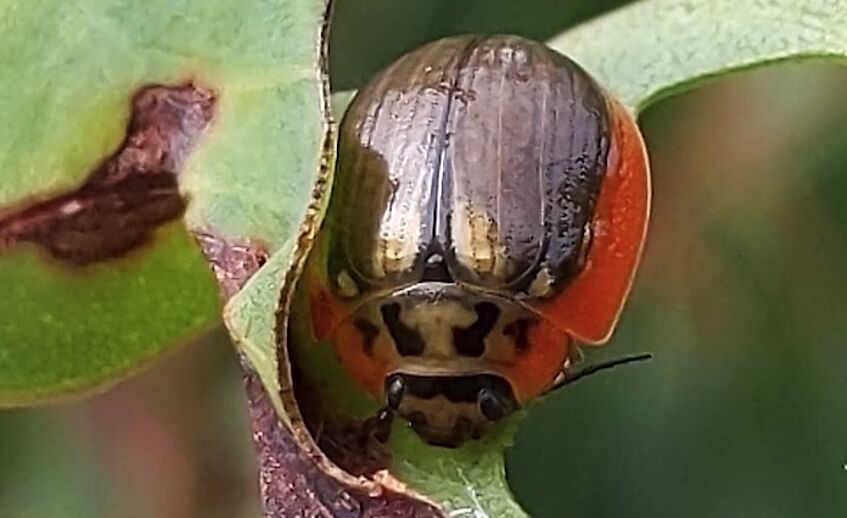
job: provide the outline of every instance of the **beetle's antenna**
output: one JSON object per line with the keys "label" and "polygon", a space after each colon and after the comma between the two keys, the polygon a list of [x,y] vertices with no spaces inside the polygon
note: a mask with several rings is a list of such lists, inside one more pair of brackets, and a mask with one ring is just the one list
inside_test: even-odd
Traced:
{"label": "beetle's antenna", "polygon": [[565,371],[559,381],[553,388],[556,389],[575,382],[581,379],[599,372],[605,370],[611,369],[621,365],[649,360],[654,356],[650,353],[642,353],[640,354],[632,355],[614,359],[587,366],[577,371],[571,372]]}

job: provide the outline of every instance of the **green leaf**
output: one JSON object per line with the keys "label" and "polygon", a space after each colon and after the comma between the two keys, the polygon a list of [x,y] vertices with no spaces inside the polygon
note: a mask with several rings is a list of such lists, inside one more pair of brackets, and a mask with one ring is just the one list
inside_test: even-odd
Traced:
{"label": "green leaf", "polygon": [[280,400],[280,384],[275,337],[276,315],[279,293],[295,251],[294,240],[289,240],[269,260],[226,305],[223,315],[224,321],[238,349],[247,359],[256,371],[281,419],[290,426],[291,422]]}
{"label": "green leaf", "polygon": [[636,3],[569,31],[551,40],[550,46],[571,57],[581,64],[626,105],[639,112],[652,102],[730,73],[789,60],[827,60],[843,64],[847,55],[847,3],[842,0],[761,0],[749,1],[727,0],[654,0]]}
{"label": "green leaf", "polygon": [[0,260],[0,281],[8,288],[0,303],[0,404],[29,404],[52,399],[135,371],[163,351],[208,330],[218,306],[217,297],[199,250],[179,224],[171,224],[157,235],[157,246],[146,252],[143,261],[87,267],[82,271],[73,271],[47,263],[38,251],[23,248],[5,253]]}
{"label": "green leaf", "polygon": [[0,239],[0,277],[7,292],[0,302],[0,405],[20,405],[55,399],[113,382],[218,323],[220,306],[216,281],[189,231],[200,233],[224,247],[231,243],[273,252],[297,229],[310,197],[325,131],[320,99],[317,43],[323,20],[324,3],[316,0],[203,0],[153,0],[139,3],[117,0],[41,1],[0,0],[0,113],[4,114],[0,131],[0,214],[8,220],[32,203],[44,201],[80,188],[90,173],[122,147],[135,93],[152,83],[175,87],[191,81],[216,93],[213,117],[177,172],[180,191],[189,199],[183,225],[178,218],[158,227],[145,244],[119,256],[82,265],[57,260],[34,243]]}
{"label": "green leaf", "polygon": [[[751,2],[732,0],[646,0],[621,9],[570,30],[550,41],[552,47],[575,59],[636,114],[655,101],[728,74],[782,61],[810,59],[847,63],[847,1],[826,1],[766,0]],[[504,481],[501,452],[511,444],[512,431],[520,416],[497,436],[482,444],[468,446],[456,451],[446,451],[427,447],[409,433],[394,433],[391,444],[394,455],[392,471],[411,487],[444,506],[447,511],[469,515],[518,516],[523,514],[512,501]],[[306,371],[326,389],[328,398],[362,417],[375,406],[351,396],[355,388],[339,381],[341,374],[331,369],[322,371],[333,360],[318,357],[306,363]],[[333,110],[339,118],[352,97],[351,91],[333,93]]]}

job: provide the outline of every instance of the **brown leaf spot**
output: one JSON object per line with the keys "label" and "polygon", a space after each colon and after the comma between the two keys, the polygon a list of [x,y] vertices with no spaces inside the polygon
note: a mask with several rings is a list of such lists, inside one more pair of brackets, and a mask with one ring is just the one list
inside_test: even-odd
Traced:
{"label": "brown leaf spot", "polygon": [[20,242],[29,242],[40,246],[56,260],[77,266],[118,258],[147,242],[157,227],[180,216],[184,211],[186,203],[179,191],[176,177],[187,157],[211,119],[216,98],[214,91],[191,84],[173,87],[156,85],[143,88],[132,99],[132,113],[126,136],[120,148],[91,173],[83,185],[74,191],[14,211],[0,220],[0,251]]}
{"label": "brown leaf spot", "polygon": [[245,383],[248,395],[250,416],[253,429],[253,438],[260,464],[260,490],[266,518],[297,516],[364,518],[371,517],[402,518],[433,518],[444,516],[439,510],[428,504],[407,496],[385,490],[377,496],[372,496],[353,488],[349,488],[321,470],[316,464],[301,448],[289,429],[281,424],[261,383],[255,375],[246,370]]}

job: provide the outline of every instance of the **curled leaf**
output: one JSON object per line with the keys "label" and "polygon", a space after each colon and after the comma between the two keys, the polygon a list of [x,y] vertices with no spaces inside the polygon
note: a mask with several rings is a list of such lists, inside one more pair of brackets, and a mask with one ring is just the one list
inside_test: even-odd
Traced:
{"label": "curled leaf", "polygon": [[[657,0],[640,2],[587,23],[553,39],[549,44],[580,62],[635,112],[657,99],[724,74],[786,59],[833,58],[843,62],[844,49],[844,2],[814,2],[813,10],[805,3],[777,0],[749,3],[725,1],[713,2]],[[350,419],[359,423],[375,410],[375,403],[362,396],[330,355],[316,347],[302,347],[302,343],[311,343],[307,323],[293,320],[278,328],[278,344],[286,350],[279,355],[285,361],[295,357],[298,376],[295,384],[283,386],[284,409],[297,408],[297,427],[312,432],[302,438],[354,474],[371,475],[385,465],[393,476],[451,513],[474,515],[521,516],[522,512],[510,499],[503,472],[501,451],[509,445],[515,421],[490,440],[453,451],[432,449],[420,443],[414,436],[396,428],[386,458],[377,451],[371,456],[349,447]],[[339,117],[352,96],[350,91],[333,94],[333,109]],[[303,414],[311,413],[317,405],[319,418],[309,426],[302,426]],[[342,418],[332,416],[340,408],[345,410]],[[283,319],[289,314],[284,304],[280,313]],[[376,459],[375,468],[361,459]]]}

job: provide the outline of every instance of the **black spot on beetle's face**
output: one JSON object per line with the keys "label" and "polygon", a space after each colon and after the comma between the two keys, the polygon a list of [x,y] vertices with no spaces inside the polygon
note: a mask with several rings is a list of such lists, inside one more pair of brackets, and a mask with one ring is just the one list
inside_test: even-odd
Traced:
{"label": "black spot on beetle's face", "polygon": [[407,326],[400,320],[401,306],[395,302],[383,305],[380,309],[383,320],[395,344],[396,349],[401,356],[417,356],[422,354],[425,348],[425,343],[418,331]]}
{"label": "black spot on beetle's face", "polygon": [[429,376],[402,374],[395,374],[391,379],[398,377],[402,379],[408,394],[421,399],[431,399],[442,394],[448,401],[456,403],[463,402],[474,402],[481,387],[485,386],[486,382],[482,375],[474,376]]}
{"label": "black spot on beetle's face", "polygon": [[504,335],[512,337],[516,351],[525,351],[529,349],[530,345],[528,334],[530,326],[536,323],[533,319],[527,318],[521,318],[507,325],[504,329]]}
{"label": "black spot on beetle's face", "polygon": [[359,318],[354,323],[355,327],[363,334],[363,350],[367,356],[373,356],[373,349],[375,341],[379,334],[379,328],[369,320],[363,318]]}
{"label": "black spot on beetle's face", "polygon": [[474,357],[480,357],[485,351],[485,339],[493,329],[497,322],[500,312],[496,304],[489,302],[476,303],[474,307],[477,317],[476,321],[470,326],[465,328],[457,327],[453,327],[453,343],[455,351],[461,356]]}

